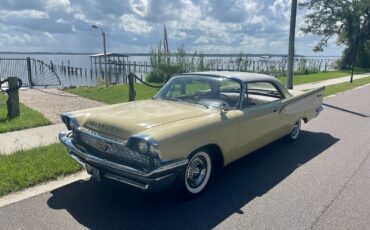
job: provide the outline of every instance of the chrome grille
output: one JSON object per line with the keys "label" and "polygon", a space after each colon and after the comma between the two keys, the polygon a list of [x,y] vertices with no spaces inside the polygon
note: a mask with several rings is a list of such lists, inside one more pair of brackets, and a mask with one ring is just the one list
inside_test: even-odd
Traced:
{"label": "chrome grille", "polygon": [[111,140],[104,137],[94,132],[84,129],[74,130],[75,141],[79,144],[86,148],[89,148],[89,152],[99,157],[104,158],[122,163],[132,167],[138,168],[142,170],[147,171],[159,166],[160,164],[159,159],[155,159],[149,155],[142,154],[132,150],[126,146],[127,142],[119,142],[115,140]]}

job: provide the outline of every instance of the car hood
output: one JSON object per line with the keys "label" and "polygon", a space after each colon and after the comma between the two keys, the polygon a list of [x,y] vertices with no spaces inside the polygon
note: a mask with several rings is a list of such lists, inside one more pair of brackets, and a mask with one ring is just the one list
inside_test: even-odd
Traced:
{"label": "car hood", "polygon": [[203,116],[213,112],[213,109],[208,109],[202,106],[170,101],[158,100],[147,100],[113,105],[100,107],[94,109],[84,110],[74,113],[81,125],[86,128],[95,131],[116,137],[126,139],[132,135],[140,132],[146,129],[152,128],[164,124],[174,122],[199,116]]}

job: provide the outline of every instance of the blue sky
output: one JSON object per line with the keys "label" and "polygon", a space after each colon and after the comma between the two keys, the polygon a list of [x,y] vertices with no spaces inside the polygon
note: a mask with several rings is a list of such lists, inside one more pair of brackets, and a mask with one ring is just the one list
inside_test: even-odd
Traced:
{"label": "blue sky", "polygon": [[[265,53],[282,54],[287,53],[291,0],[147,0],[5,0],[0,0],[0,51],[98,52],[102,49],[100,33],[91,28],[92,23],[103,27],[107,35],[108,52],[146,52],[163,38],[163,24],[166,24],[171,51],[182,44],[188,52],[200,51],[207,53]],[[333,39],[323,53],[317,53],[311,52],[318,37],[302,34],[298,28],[304,24],[303,17],[306,10],[298,9],[296,37],[296,53],[306,55],[340,55],[343,47],[337,47]]]}

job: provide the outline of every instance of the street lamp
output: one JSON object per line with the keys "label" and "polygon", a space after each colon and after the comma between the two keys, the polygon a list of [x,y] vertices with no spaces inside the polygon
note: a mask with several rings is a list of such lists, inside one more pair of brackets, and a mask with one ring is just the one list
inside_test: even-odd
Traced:
{"label": "street lamp", "polygon": [[104,71],[105,83],[106,87],[108,87],[108,83],[107,66],[106,49],[106,43],[105,34],[104,30],[100,27],[99,27],[96,25],[92,25],[92,28],[95,29],[100,29],[102,34],[103,40],[104,56]]}

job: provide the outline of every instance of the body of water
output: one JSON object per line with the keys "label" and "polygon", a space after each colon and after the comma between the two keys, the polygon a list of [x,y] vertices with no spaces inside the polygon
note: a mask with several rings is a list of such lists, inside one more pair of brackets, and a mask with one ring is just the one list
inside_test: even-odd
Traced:
{"label": "body of water", "polygon": [[[1,59],[25,59],[29,57],[32,59],[39,60],[49,66],[53,65],[53,69],[57,74],[63,87],[74,86],[91,86],[96,85],[98,81],[101,81],[101,76],[104,75],[101,63],[96,65],[92,63],[89,55],[85,55],[39,54],[25,54],[3,53],[0,56],[0,77],[4,78],[11,69],[20,65],[12,66],[1,61]],[[245,55],[241,56],[234,55],[230,56],[205,55],[204,62],[208,69],[217,70],[234,70],[267,73],[273,75],[279,75],[287,70],[287,58],[282,56],[249,56]],[[127,58],[124,65],[120,62],[110,61],[111,65],[108,71],[112,83],[121,83],[126,81],[128,71],[134,72],[140,77],[145,78],[146,74],[153,68],[150,68],[150,56],[135,56],[133,55]],[[340,57],[296,57],[294,67],[295,71],[306,70],[308,71],[313,70],[328,71],[336,69],[336,62]],[[175,62],[175,57],[171,57],[171,61]],[[190,56],[188,57],[189,63],[192,57]],[[25,74],[24,70],[21,74]]]}

